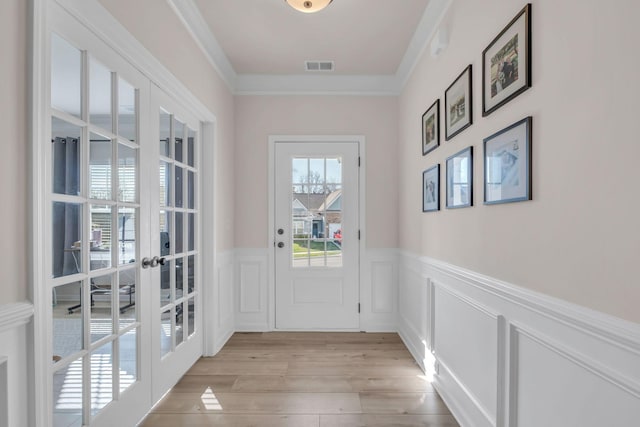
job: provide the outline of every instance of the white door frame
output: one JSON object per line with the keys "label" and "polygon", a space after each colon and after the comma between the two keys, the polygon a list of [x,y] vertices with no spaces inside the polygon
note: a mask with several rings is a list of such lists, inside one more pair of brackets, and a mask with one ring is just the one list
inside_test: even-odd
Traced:
{"label": "white door frame", "polygon": [[366,162],[365,139],[364,135],[270,135],[268,139],[268,238],[267,242],[268,252],[268,290],[267,294],[268,326],[271,331],[275,330],[275,298],[276,294],[275,281],[275,243],[276,239],[275,230],[275,151],[276,143],[281,142],[356,142],[359,148],[360,158],[360,165],[358,169],[359,183],[359,219],[360,238],[359,243],[359,282],[360,301],[363,301],[363,283],[366,248],[366,196]]}
{"label": "white door frame", "polygon": [[[50,422],[49,390],[41,385],[50,383],[48,376],[51,360],[47,359],[47,332],[46,305],[50,299],[46,291],[46,249],[40,243],[45,231],[42,219],[46,211],[45,196],[49,190],[43,186],[48,165],[44,154],[40,148],[43,141],[50,137],[48,132],[50,80],[50,6],[55,3],[62,7],[82,25],[86,26],[111,49],[193,114],[202,124],[201,133],[202,163],[211,165],[202,171],[201,180],[212,183],[215,175],[215,163],[217,120],[215,115],[180,81],[132,35],[96,0],[29,0],[30,47],[30,98],[29,117],[30,163],[31,195],[29,209],[30,232],[28,240],[30,282],[29,295],[34,307],[29,363],[32,374],[29,379],[29,425],[47,426]],[[202,258],[209,261],[202,263],[202,301],[204,305],[214,300],[214,289],[216,265],[215,222],[214,214],[215,202],[215,192],[202,192],[201,203],[201,217],[206,217],[208,221],[202,221]],[[214,313],[207,309],[203,314],[202,329],[204,340],[203,355],[212,355],[214,350]]]}

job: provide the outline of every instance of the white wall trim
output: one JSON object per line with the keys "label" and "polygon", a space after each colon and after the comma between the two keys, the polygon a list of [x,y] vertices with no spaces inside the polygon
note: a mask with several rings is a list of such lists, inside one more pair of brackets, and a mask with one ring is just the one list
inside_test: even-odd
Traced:
{"label": "white wall trim", "polygon": [[[566,396],[572,408],[578,408],[593,398],[590,389],[606,389],[607,393],[598,398],[609,402],[588,407],[577,416],[581,425],[594,426],[606,419],[617,425],[627,425],[640,416],[640,362],[640,325],[532,291],[434,259],[399,251],[400,280],[399,285],[400,299],[398,332],[416,360],[429,375],[429,339],[435,356],[433,384],[462,426],[513,427],[517,425],[536,425],[540,420],[561,419],[566,420],[576,416],[575,409],[567,409],[568,405],[553,406],[553,402]],[[549,388],[545,412],[532,400]],[[496,375],[477,375],[478,369],[496,369]],[[613,406],[617,408],[614,415],[602,411]],[[479,357],[459,356],[477,352]],[[494,321],[480,321],[486,315]],[[460,336],[452,332],[459,329]]]}
{"label": "white wall trim", "polygon": [[4,304],[0,306],[0,333],[6,332],[10,329],[19,327],[29,323],[34,313],[34,305],[28,302],[20,302],[18,303]]}
{"label": "white wall trim", "polygon": [[385,75],[360,75],[356,76],[340,75],[305,75],[301,74],[287,75],[237,74],[225,53],[193,0],[167,0],[174,11],[220,76],[236,95],[349,95],[372,96],[396,96],[400,94],[429,43],[441,24],[453,0],[433,0],[427,5],[395,74]]}

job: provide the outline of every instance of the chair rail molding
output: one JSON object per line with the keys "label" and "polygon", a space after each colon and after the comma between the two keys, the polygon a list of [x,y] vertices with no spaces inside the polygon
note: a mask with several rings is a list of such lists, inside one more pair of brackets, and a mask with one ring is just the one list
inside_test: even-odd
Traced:
{"label": "chair rail molding", "polygon": [[32,304],[28,302],[19,302],[17,303],[13,303],[0,305],[0,333],[6,332],[10,329],[16,328],[27,324],[30,322],[34,312],[34,308]]}

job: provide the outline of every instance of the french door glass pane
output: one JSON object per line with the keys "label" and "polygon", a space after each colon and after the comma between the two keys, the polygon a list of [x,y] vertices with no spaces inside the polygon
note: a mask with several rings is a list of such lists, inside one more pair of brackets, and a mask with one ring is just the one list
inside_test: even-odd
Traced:
{"label": "french door glass pane", "polygon": [[91,223],[90,248],[90,271],[111,267],[112,253],[112,207],[107,205],[90,205]]}
{"label": "french door glass pane", "polygon": [[112,114],[112,101],[111,97],[112,91],[112,86],[111,81],[112,75],[110,70],[92,57],[90,59],[90,86],[89,109],[89,121],[94,125],[102,128],[111,132],[113,127]]}
{"label": "french door glass pane", "polygon": [[137,321],[137,313],[136,304],[137,300],[136,285],[136,269],[132,268],[131,269],[121,270],[119,273],[118,296],[118,309],[120,313],[119,320],[119,330],[125,329]]}
{"label": "french door glass pane", "polygon": [[113,366],[114,362],[113,355],[113,343],[109,342],[91,353],[90,357],[91,383],[91,412],[93,416],[113,400]]}
{"label": "french door glass pane", "polygon": [[52,423],[54,427],[82,426],[83,390],[83,358],[78,358],[72,362],[67,366],[60,369],[53,374],[53,418]]}
{"label": "french door glass pane", "polygon": [[81,162],[82,129],[63,120],[53,117],[52,120],[52,152],[53,192],[58,194],[75,195],[79,195],[81,186],[80,176],[81,172]]}
{"label": "french door glass pane", "polygon": [[82,242],[82,229],[83,225],[82,216],[82,205],[78,204],[59,202],[53,202],[52,207],[52,269],[53,277],[59,277],[82,272],[83,247]]}
{"label": "french door glass pane", "polygon": [[183,238],[184,234],[183,225],[183,212],[175,212],[175,255],[179,254],[183,252]]}
{"label": "french door glass pane", "polygon": [[161,161],[159,163],[159,174],[160,196],[160,205],[164,207],[165,206],[171,206],[171,164],[167,162]]}
{"label": "french door glass pane", "polygon": [[136,208],[120,207],[118,211],[118,252],[119,264],[123,264],[135,262],[136,254]]}
{"label": "french door glass pane", "polygon": [[183,184],[182,186],[183,178],[183,168],[176,165],[175,168],[175,207],[183,207]]}
{"label": "french door glass pane", "polygon": [[79,352],[83,347],[83,321],[81,313],[82,301],[81,281],[57,286],[53,290],[53,300],[54,306],[52,312],[53,313],[52,326],[53,361],[54,363],[66,357]]}
{"label": "french door glass pane", "polygon": [[90,154],[89,173],[89,197],[93,199],[106,200],[111,200],[112,196],[112,150],[113,144],[111,140],[98,134],[90,133],[90,145],[89,150]]}
{"label": "french door glass pane", "polygon": [[190,294],[194,291],[195,283],[195,257],[196,256],[192,255],[188,257],[187,279],[188,283],[188,293]]}
{"label": "french door glass pane", "polygon": [[81,118],[81,107],[82,55],[80,51],[53,32],[51,40],[51,103],[52,107],[77,117]]}
{"label": "french door glass pane", "polygon": [[188,217],[188,251],[193,251],[195,248],[195,214],[189,212]]}
{"label": "french door glass pane", "polygon": [[138,154],[138,150],[122,144],[118,144],[118,167],[119,195],[118,200],[122,202],[136,202],[137,196],[137,176]]}
{"label": "french door glass pane", "polygon": [[175,327],[176,347],[183,342],[184,334],[184,307],[183,309],[184,304],[180,303],[180,304],[176,305],[176,329]]}
{"label": "french door glass pane", "polygon": [[187,162],[189,166],[195,166],[194,159],[195,161],[195,142],[196,132],[193,130],[189,128],[188,131],[188,143],[187,148],[188,152],[187,157]]}
{"label": "french door glass pane", "polygon": [[175,260],[176,269],[175,267],[175,300],[182,298],[184,293],[184,262],[183,258],[179,258]]}
{"label": "french door glass pane", "polygon": [[171,232],[171,211],[160,211],[160,248],[159,248],[161,256],[166,256],[170,254],[170,250],[171,244],[170,240]]}
{"label": "french door glass pane", "polygon": [[132,141],[136,142],[137,126],[136,93],[134,87],[122,78],[119,78],[118,85],[118,135]]}
{"label": "french door glass pane", "polygon": [[92,343],[97,341],[113,333],[113,321],[112,298],[111,298],[113,287],[111,274],[91,279],[91,293],[90,297],[91,303],[91,316],[90,333]]}
{"label": "french door glass pane", "polygon": [[174,156],[175,160],[179,162],[183,162],[183,143],[185,128],[185,124],[178,120],[174,119],[175,144],[175,152]]}
{"label": "french door glass pane", "polygon": [[195,331],[194,327],[195,325],[195,298],[190,298],[188,301],[188,316],[185,323],[186,323],[187,331],[188,336],[191,336]]}
{"label": "french door glass pane", "polygon": [[138,331],[139,328],[134,328],[119,337],[119,360],[120,364],[119,368],[120,392],[122,392],[132,385],[137,379],[138,366],[137,365],[137,351],[138,345],[137,341]]}
{"label": "french door glass pane", "polygon": [[159,114],[160,122],[159,135],[160,133],[160,155],[163,156],[170,157],[170,137],[171,115],[165,111],[161,109]]}
{"label": "french door glass pane", "polygon": [[172,348],[172,310],[166,310],[161,314],[160,329],[160,335],[161,357],[164,356],[170,352]]}
{"label": "french door glass pane", "polygon": [[171,302],[171,276],[173,269],[173,261],[166,261],[165,264],[160,266],[161,270],[161,274],[160,295],[160,307],[163,307]]}
{"label": "french door glass pane", "polygon": [[188,197],[188,208],[190,209],[194,209],[195,207],[195,173],[189,170],[188,175],[187,189]]}

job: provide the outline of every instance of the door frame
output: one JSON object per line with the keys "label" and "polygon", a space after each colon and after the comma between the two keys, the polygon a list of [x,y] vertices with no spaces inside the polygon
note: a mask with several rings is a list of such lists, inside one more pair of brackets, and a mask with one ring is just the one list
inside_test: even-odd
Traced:
{"label": "door frame", "polygon": [[[50,360],[47,353],[48,343],[46,309],[51,297],[46,294],[46,263],[47,249],[41,245],[41,238],[45,232],[44,218],[47,204],[46,172],[48,168],[47,158],[41,149],[41,144],[49,138],[50,48],[51,21],[50,12],[52,6],[60,7],[72,16],[78,25],[85,26],[119,57],[138,70],[150,83],[158,86],[199,120],[201,124],[201,163],[211,165],[202,171],[201,180],[213,183],[216,171],[217,118],[202,101],[198,98],[157,59],[96,0],[29,0],[28,12],[29,30],[28,48],[29,80],[29,115],[28,119],[29,163],[28,176],[31,193],[28,209],[30,230],[28,236],[28,259],[29,283],[28,296],[34,307],[33,320],[29,338],[30,353],[28,357],[29,371],[29,425],[47,426],[51,424],[49,378]],[[215,234],[215,192],[201,192],[201,217],[207,216],[201,227],[202,258],[209,261],[203,264],[201,295],[203,307],[215,298],[215,272],[217,267]],[[214,351],[215,314],[209,310],[202,314],[203,355],[212,355]]]}
{"label": "door frame", "polygon": [[[269,135],[268,140],[268,237],[267,243],[268,253],[268,279],[267,298],[268,326],[270,331],[275,331],[275,310],[276,290],[275,247],[276,237],[275,230],[276,226],[275,207],[276,184],[275,179],[275,149],[277,143],[296,142],[302,143],[311,142],[324,142],[328,143],[343,142],[357,143],[359,150],[359,166],[358,170],[359,186],[358,207],[359,205],[358,225],[360,232],[360,237],[358,249],[359,253],[359,264],[358,268],[359,284],[359,300],[362,305],[363,298],[363,283],[366,248],[366,178],[366,166],[365,135]],[[362,328],[362,309],[360,315],[360,331]],[[276,329],[280,331],[285,329]]]}

